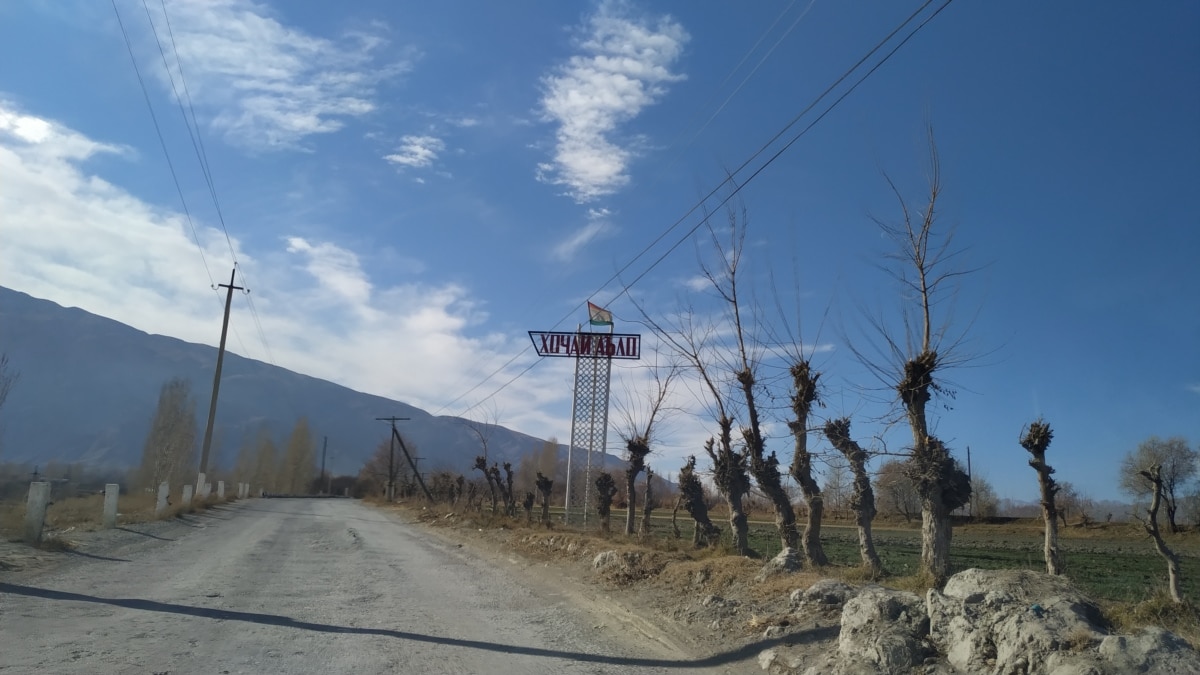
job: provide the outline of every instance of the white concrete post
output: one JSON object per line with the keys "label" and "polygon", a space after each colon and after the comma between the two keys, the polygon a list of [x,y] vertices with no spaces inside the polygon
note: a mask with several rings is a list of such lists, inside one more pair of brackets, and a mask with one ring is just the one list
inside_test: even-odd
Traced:
{"label": "white concrete post", "polygon": [[155,515],[160,518],[166,511],[168,506],[169,490],[169,483],[165,481],[158,486]]}
{"label": "white concrete post", "polygon": [[50,495],[50,482],[31,482],[27,499],[25,523],[25,542],[36,543],[41,541],[44,525],[45,517]]}
{"label": "white concrete post", "polygon": [[193,495],[199,498],[204,495],[204,489],[206,478],[206,473],[199,473],[198,476],[197,481],[194,487]]}
{"label": "white concrete post", "polygon": [[206,501],[212,493],[212,483],[205,483],[201,497]]}
{"label": "white concrete post", "polygon": [[182,505],[186,507],[190,506],[193,498],[193,486],[189,484],[185,484],[183,487],[182,496]]}
{"label": "white concrete post", "polygon": [[344,487],[344,496],[349,498],[350,494],[350,488],[348,487]]}
{"label": "white concrete post", "polygon": [[245,487],[245,483],[238,483],[238,499],[244,499],[246,490]]}
{"label": "white concrete post", "polygon": [[225,481],[218,481],[217,488],[217,495],[219,499],[224,500],[225,496]]}
{"label": "white concrete post", "polygon": [[106,529],[111,529],[116,527],[118,506],[119,488],[119,484],[106,484],[103,512],[103,527]]}

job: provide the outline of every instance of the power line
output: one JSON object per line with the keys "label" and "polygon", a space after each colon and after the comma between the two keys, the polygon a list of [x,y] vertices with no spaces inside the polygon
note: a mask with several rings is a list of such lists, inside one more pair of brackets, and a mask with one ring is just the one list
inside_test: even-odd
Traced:
{"label": "power line", "polygon": [[186,219],[190,227],[207,275],[210,281],[210,285],[215,291],[216,283],[210,270],[194,224],[191,217],[183,192],[149,96],[148,91],[133,52],[131,42],[116,4],[116,0],[111,0],[112,6],[117,19],[136,75],[154,126],[161,147],[164,153],[173,181],[182,204]]}
{"label": "power line", "polygon": [[[731,191],[682,236],[631,281],[623,285],[613,299],[626,295],[630,289],[687,240],[719,210],[834,109],[954,0],[947,0],[913,29],[845,91],[835,99],[812,121],[788,140],[783,146],[770,156],[744,180],[737,182],[736,177],[780,139],[823,100],[932,4],[934,0],[927,0],[889,33],[794,117],[781,129],[649,244],[605,281],[595,292],[601,291],[631,267],[725,187],[732,184]],[[479,402],[463,411],[462,415],[498,394],[538,364],[540,360],[534,362]],[[450,402],[442,410],[480,387],[510,364],[530,350],[531,346],[527,346],[504,365],[468,391]],[[566,315],[553,325],[559,326],[584,305],[580,303],[572,307]]]}
{"label": "power line", "polygon": [[[187,83],[165,0],[160,1],[179,77],[184,94],[181,96],[161,39],[146,0],[141,1],[176,101],[188,132],[191,143],[215,209],[234,267],[240,267],[237,254],[224,218],[211,168]],[[257,311],[249,294],[249,276],[241,269],[247,287],[245,291],[251,315],[268,361],[276,365]],[[234,334],[244,353],[249,353],[235,326]],[[187,100],[187,108],[184,107],[184,96]]]}

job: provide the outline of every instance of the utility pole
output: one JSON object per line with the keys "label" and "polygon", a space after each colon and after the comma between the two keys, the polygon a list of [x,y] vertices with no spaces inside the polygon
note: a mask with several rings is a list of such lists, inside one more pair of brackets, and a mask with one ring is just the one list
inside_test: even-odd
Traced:
{"label": "utility pole", "polygon": [[234,290],[245,290],[242,288],[234,285],[236,270],[236,264],[231,273],[231,278],[229,284],[219,284],[219,287],[227,289],[222,328],[216,365],[209,412],[203,443],[196,489],[198,494],[203,490],[210,451],[223,363],[232,298]]}
{"label": "utility pole", "polygon": [[326,456],[328,437],[324,435],[323,440],[323,444],[321,465],[320,482],[318,485],[325,482],[325,477]]}
{"label": "utility pole", "polygon": [[398,421],[408,421],[410,418],[391,416],[393,417],[382,417],[376,418],[376,420],[390,422],[392,433],[390,439],[388,471],[387,477],[386,498],[388,502],[393,501],[394,497],[394,484],[395,476],[394,461],[395,439],[399,436],[394,423]]}

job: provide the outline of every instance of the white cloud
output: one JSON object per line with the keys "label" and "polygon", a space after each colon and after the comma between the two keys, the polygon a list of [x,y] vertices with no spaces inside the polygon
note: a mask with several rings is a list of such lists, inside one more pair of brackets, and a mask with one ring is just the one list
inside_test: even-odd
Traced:
{"label": "white cloud", "polygon": [[689,37],[680,24],[665,16],[654,20],[629,18],[624,4],[606,1],[588,22],[586,35],[578,44],[582,53],[572,57],[552,75],[544,79],[541,106],[544,119],[559,124],[553,161],[538,166],[538,179],[554,184],[565,185],[569,194],[581,203],[615,192],[629,181],[626,169],[634,153],[610,138],[621,124],[634,118],[646,107],[656,102],[666,91],[667,84],[684,78],[670,70]]}
{"label": "white cloud", "polygon": [[400,145],[395,152],[384,157],[388,162],[401,166],[413,168],[421,168],[429,166],[437,159],[439,153],[445,149],[445,144],[441,139],[431,136],[423,136],[410,135],[402,137]]}
{"label": "white cloud", "polygon": [[[255,149],[294,148],[308,135],[338,131],[348,119],[374,111],[374,86],[381,80],[408,70],[412,64],[404,60],[389,64],[379,64],[375,54],[387,43],[382,37],[359,32],[349,33],[339,42],[311,35],[272,16],[271,9],[250,0],[173,0],[168,3],[170,23],[191,98],[200,109],[211,114],[211,124],[231,142]],[[176,79],[175,86],[183,92],[163,13],[155,11],[155,23]],[[168,95],[174,95],[156,46],[146,52],[153,71],[166,86]]]}
{"label": "white cloud", "polygon": [[[212,345],[218,336],[224,300],[209,289],[210,281],[186,220],[172,210],[149,204],[81,167],[82,162],[96,153],[119,151],[54,122],[22,113],[0,100],[0,242],[0,285],[121,321],[145,331]],[[485,309],[464,286],[448,283],[375,283],[369,262],[343,244],[292,235],[270,248],[252,252],[232,240],[276,364],[280,366],[435,411],[449,398],[473,386],[528,343],[526,337],[481,333],[488,317]],[[534,434],[552,435],[567,424],[552,413],[566,406],[570,390],[560,385],[561,374],[544,369],[526,374],[501,393],[499,407],[510,412],[504,424]],[[235,298],[229,349],[248,357],[269,360],[244,301]],[[228,274],[230,255],[221,230],[196,221],[196,229],[211,272],[219,282]],[[380,266],[392,270],[395,255],[383,250]],[[523,357],[509,366],[514,374],[530,363]]]}
{"label": "white cloud", "polygon": [[614,227],[609,219],[610,213],[608,209],[588,209],[588,223],[556,245],[552,251],[553,257],[563,262],[571,262],[581,249],[594,240],[613,231]]}
{"label": "white cloud", "polygon": [[1200,394],[1200,383],[1195,383],[1187,385],[1187,389],[1195,393]]}

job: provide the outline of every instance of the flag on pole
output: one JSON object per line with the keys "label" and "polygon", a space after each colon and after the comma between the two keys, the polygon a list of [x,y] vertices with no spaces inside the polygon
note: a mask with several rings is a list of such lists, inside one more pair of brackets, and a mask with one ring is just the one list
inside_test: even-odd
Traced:
{"label": "flag on pole", "polygon": [[596,326],[612,326],[613,322],[612,313],[609,311],[589,301],[588,305],[590,324]]}

